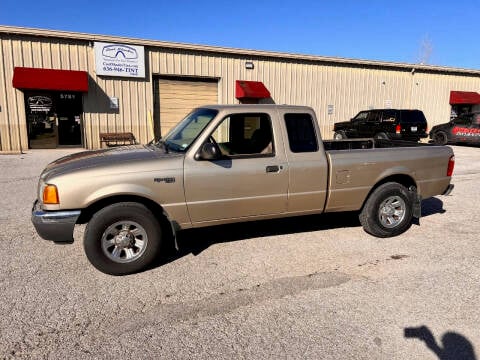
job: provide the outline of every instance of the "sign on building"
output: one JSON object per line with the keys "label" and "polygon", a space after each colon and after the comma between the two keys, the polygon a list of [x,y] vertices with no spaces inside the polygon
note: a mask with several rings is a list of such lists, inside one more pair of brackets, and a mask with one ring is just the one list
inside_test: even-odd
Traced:
{"label": "sign on building", "polygon": [[97,75],[116,76],[124,77],[145,78],[145,65],[144,46],[137,46],[111,43],[95,42],[94,44],[96,67],[96,71]]}
{"label": "sign on building", "polygon": [[334,113],[334,105],[327,105],[327,111],[328,115],[333,115]]}

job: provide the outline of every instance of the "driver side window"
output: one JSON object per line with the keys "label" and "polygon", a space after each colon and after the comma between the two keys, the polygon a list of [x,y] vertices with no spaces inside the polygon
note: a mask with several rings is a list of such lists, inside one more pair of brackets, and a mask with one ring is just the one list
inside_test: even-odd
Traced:
{"label": "driver side window", "polygon": [[353,120],[359,121],[357,120],[366,120],[367,116],[368,116],[368,112],[364,111],[365,112],[360,112]]}
{"label": "driver side window", "polygon": [[454,120],[454,123],[458,125],[471,125],[471,121],[472,122],[470,117],[462,116],[460,116]]}
{"label": "driver side window", "polygon": [[223,156],[231,157],[272,156],[274,155],[273,136],[270,117],[266,114],[258,113],[248,113],[244,114],[233,114],[228,116],[220,123],[211,136],[220,149]]}

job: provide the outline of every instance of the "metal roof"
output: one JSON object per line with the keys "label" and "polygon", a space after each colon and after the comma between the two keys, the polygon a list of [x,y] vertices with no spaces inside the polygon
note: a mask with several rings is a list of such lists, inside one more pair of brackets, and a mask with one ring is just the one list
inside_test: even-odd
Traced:
{"label": "metal roof", "polygon": [[373,60],[357,59],[300,54],[270,51],[266,51],[225,47],[161,41],[135,38],[64,31],[0,25],[0,34],[5,34],[33,36],[90,41],[97,41],[130,44],[162,48],[232,55],[247,57],[258,57],[280,59],[286,59],[294,61],[299,61],[318,62],[370,67],[381,67],[424,71],[450,73],[460,73],[465,74],[480,75],[480,70],[469,69],[420,64],[381,61]]}

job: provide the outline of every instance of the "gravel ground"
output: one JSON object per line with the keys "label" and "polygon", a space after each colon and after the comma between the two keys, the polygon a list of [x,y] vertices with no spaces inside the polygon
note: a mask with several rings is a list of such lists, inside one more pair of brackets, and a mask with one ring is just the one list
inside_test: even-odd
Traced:
{"label": "gravel ground", "polygon": [[83,252],[82,242],[83,228],[77,226],[74,244],[61,246],[39,239],[30,221],[30,210],[35,194],[38,175],[47,163],[74,150],[39,150],[20,155],[0,155],[1,176],[0,221],[3,230],[0,234],[0,358],[90,359],[95,358],[156,358],[341,359],[475,359],[480,352],[480,267],[476,265],[480,254],[478,214],[480,169],[479,148],[456,146],[455,188],[452,194],[423,201],[421,223],[400,236],[388,239],[373,238],[363,231],[353,214],[341,214],[226,226],[185,232],[180,235],[181,252],[148,271],[125,277],[113,277],[100,273],[89,264]]}

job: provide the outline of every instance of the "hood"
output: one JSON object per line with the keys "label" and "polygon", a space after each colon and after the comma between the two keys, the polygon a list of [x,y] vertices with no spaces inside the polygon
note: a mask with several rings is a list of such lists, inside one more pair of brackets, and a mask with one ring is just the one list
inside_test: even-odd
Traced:
{"label": "hood", "polygon": [[437,125],[436,125],[431,128],[429,133],[432,134],[436,131],[439,130],[446,130],[453,126],[451,122],[448,123],[445,123]]}
{"label": "hood", "polygon": [[47,165],[40,178],[45,179],[57,175],[89,168],[123,164],[135,161],[147,161],[153,159],[167,158],[183,156],[183,153],[166,152],[162,149],[152,145],[132,145],[113,148],[89,151],[85,151],[69,155],[58,159]]}
{"label": "hood", "polygon": [[352,125],[351,121],[345,121],[343,122],[338,122],[334,124],[334,129],[350,128]]}

